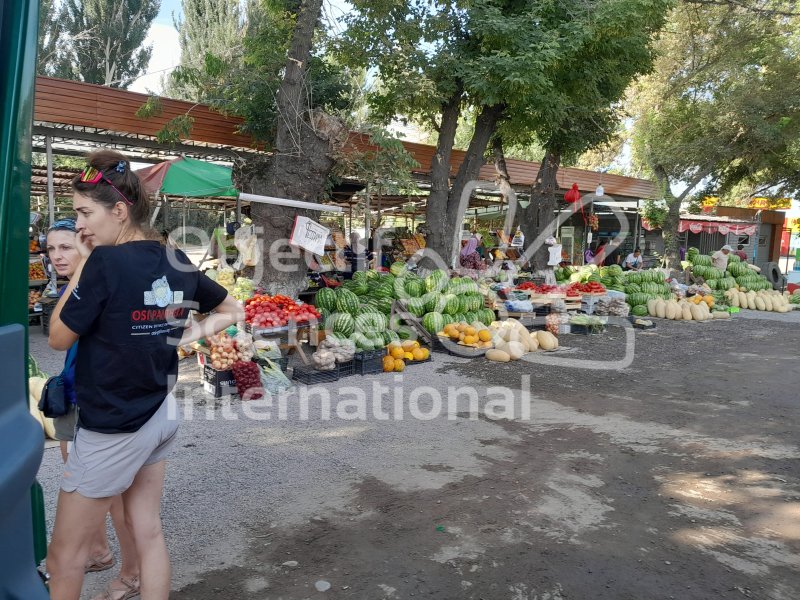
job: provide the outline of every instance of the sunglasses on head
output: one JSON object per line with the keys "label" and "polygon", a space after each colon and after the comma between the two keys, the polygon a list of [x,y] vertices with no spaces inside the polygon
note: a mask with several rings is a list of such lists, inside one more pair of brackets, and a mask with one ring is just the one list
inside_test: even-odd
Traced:
{"label": "sunglasses on head", "polygon": [[88,165],[81,174],[80,179],[81,183],[96,184],[103,181],[113,188],[130,207],[134,203],[128,199],[101,171]]}

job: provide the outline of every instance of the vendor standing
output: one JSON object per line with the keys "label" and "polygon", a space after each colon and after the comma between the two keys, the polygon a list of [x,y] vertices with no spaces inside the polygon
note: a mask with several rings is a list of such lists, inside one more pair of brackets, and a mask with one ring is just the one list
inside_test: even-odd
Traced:
{"label": "vendor standing", "polygon": [[627,255],[622,265],[623,270],[641,270],[643,265],[643,260],[640,248],[636,248],[633,252]]}
{"label": "vendor standing", "polygon": [[717,268],[723,271],[727,270],[728,261],[728,257],[732,250],[732,247],[729,245],[724,245],[719,251],[715,252],[712,256],[712,265]]}

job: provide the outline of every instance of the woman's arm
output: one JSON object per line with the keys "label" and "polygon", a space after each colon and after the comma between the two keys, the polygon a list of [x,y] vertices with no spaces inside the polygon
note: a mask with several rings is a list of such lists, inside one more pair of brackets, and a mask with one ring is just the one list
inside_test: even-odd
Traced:
{"label": "woman's arm", "polygon": [[186,328],[179,344],[182,346],[216,334],[230,326],[244,319],[245,315],[244,310],[240,303],[228,294],[221,304],[216,307],[213,313],[209,315],[202,321],[192,321],[190,326]]}
{"label": "woman's arm", "polygon": [[66,326],[60,319],[61,312],[72,292],[79,282],[81,273],[88,258],[83,256],[75,272],[71,277],[68,286],[60,298],[50,318],[48,343],[51,348],[62,351],[68,350],[79,338],[79,335]]}

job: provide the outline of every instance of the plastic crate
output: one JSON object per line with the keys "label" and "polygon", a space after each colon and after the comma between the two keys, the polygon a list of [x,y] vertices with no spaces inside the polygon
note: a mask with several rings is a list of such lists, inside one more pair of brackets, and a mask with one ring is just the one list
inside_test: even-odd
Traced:
{"label": "plastic crate", "polygon": [[337,363],[336,368],[337,373],[339,378],[349,376],[355,375],[355,360],[350,360],[350,361],[339,363]]}
{"label": "plastic crate", "polygon": [[370,358],[360,358],[357,353],[354,359],[354,363],[355,373],[362,375],[374,374],[383,372],[383,354],[374,355],[374,353],[362,353],[362,355],[370,354]]}
{"label": "plastic crate", "polygon": [[339,372],[337,368],[329,371],[321,371],[311,368],[298,366],[293,369],[292,379],[308,385],[320,384],[334,382],[339,379]]}
{"label": "plastic crate", "polygon": [[570,324],[571,332],[572,334],[583,335],[587,335],[600,334],[605,332],[605,325],[600,326],[596,325],[588,325]]}

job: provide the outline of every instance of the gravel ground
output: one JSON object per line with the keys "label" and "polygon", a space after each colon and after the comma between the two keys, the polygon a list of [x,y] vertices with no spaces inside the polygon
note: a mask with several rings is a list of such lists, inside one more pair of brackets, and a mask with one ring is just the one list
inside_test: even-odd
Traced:
{"label": "gravel ground", "polygon": [[[728,322],[689,323],[659,321],[653,332],[636,332],[632,366],[621,370],[602,368],[626,356],[626,331],[616,327],[599,336],[562,336],[562,350],[549,356],[564,361],[592,361],[589,369],[524,362],[500,364],[435,355],[435,362],[408,368],[403,374],[347,378],[316,392],[330,394],[333,418],[321,420],[319,395],[309,400],[311,419],[302,419],[299,396],[290,397],[284,418],[257,419],[267,408],[206,401],[201,393],[185,399],[179,446],[170,462],[162,513],[173,563],[175,599],[409,598],[576,599],[756,598],[790,600],[800,597],[800,451],[797,445],[797,378],[793,371],[800,342],[797,315],[757,315]],[[47,450],[39,476],[46,493],[50,526],[60,470],[58,450]],[[472,414],[465,395],[447,411],[448,387],[471,387],[480,399],[481,414]],[[30,346],[43,369],[60,364],[34,332]],[[199,376],[192,358],[183,362],[180,382],[192,393]],[[87,577],[85,598],[99,591],[107,578],[101,573]],[[377,406],[389,413],[402,409],[405,419],[380,419],[372,403],[377,396]],[[368,399],[367,418],[358,418],[353,400]],[[408,418],[412,408],[435,413],[433,418]],[[514,418],[487,419],[487,402],[494,401],[494,416]],[[434,411],[436,393],[444,399],[443,411]],[[319,581],[332,585],[326,592],[316,591]],[[513,399],[502,405],[504,388]]]}

